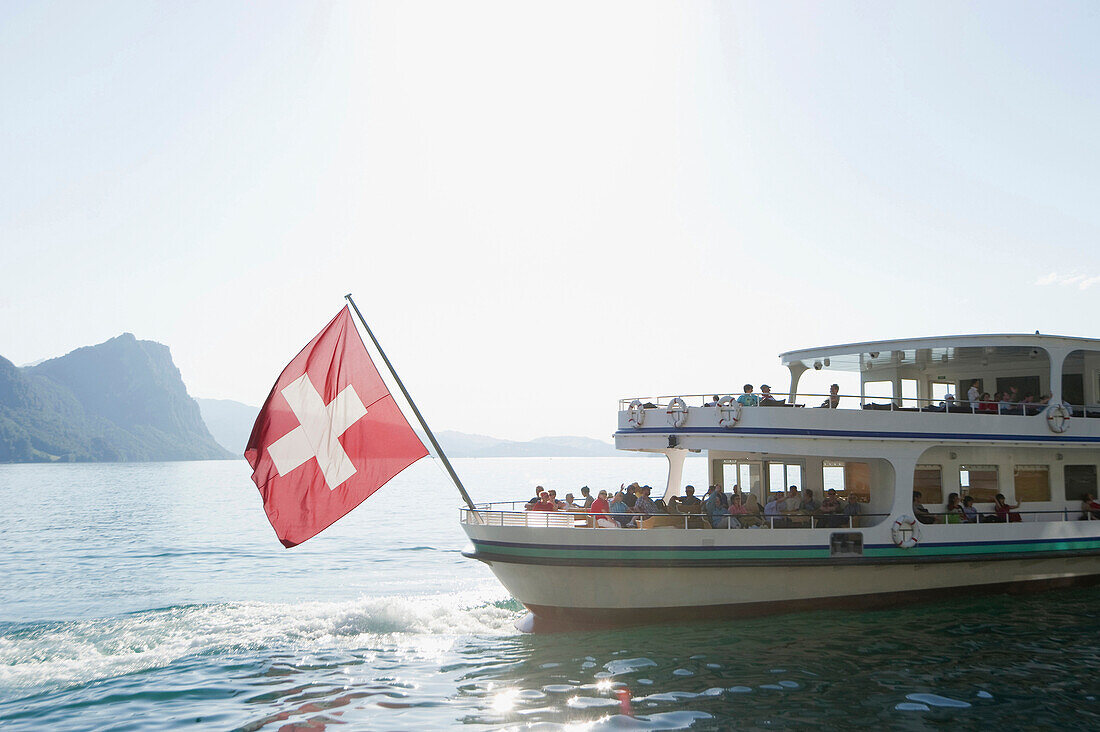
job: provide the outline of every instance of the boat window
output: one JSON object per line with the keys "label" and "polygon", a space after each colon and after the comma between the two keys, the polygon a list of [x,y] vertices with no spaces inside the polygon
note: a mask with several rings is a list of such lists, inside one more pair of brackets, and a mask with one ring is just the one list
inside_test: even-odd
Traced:
{"label": "boat window", "polygon": [[867,463],[859,462],[845,462],[845,492],[846,498],[856,497],[860,502],[865,503],[870,502],[870,467]]}
{"label": "boat window", "polygon": [[961,465],[960,470],[960,488],[963,494],[971,496],[976,502],[993,502],[995,495],[999,492],[997,466],[993,465]]}
{"label": "boat window", "polygon": [[914,490],[921,492],[923,503],[934,504],[944,503],[942,487],[942,467],[938,465],[917,465],[914,474]]}
{"label": "boat window", "polygon": [[1049,466],[1041,465],[1017,465],[1014,469],[1014,501],[1019,502],[1023,501],[1030,502],[1042,502],[1049,501],[1051,497],[1049,475]]}
{"label": "boat window", "polygon": [[843,493],[844,489],[844,462],[839,462],[827,460],[823,462],[823,489],[826,493],[829,489],[835,490],[839,493]]}
{"label": "boat window", "polygon": [[1009,391],[1011,387],[1015,387],[1018,391],[1018,399],[1023,399],[1029,396],[1036,397],[1041,397],[1040,386],[1040,377],[1036,375],[1032,376],[1008,377],[998,377],[996,381],[996,390],[999,392]]}
{"label": "boat window", "polygon": [[1072,405],[1086,405],[1086,400],[1084,394],[1084,381],[1083,374],[1063,374],[1062,389],[1062,400]]}
{"label": "boat window", "polygon": [[954,387],[952,383],[948,382],[931,382],[931,398],[933,402],[939,402],[944,400],[947,394],[954,394]]}
{"label": "boat window", "polygon": [[734,460],[722,460],[722,484],[725,491],[731,491],[734,485],[738,485],[741,492],[753,492],[758,498],[763,499],[762,463],[758,462],[749,462]]}
{"label": "boat window", "polygon": [[918,380],[914,379],[901,379],[901,396],[902,400],[901,407],[916,407],[920,405],[918,399]]}
{"label": "boat window", "polygon": [[863,385],[864,403],[889,403],[893,401],[893,381],[874,381],[872,382],[867,382]]}
{"label": "boat window", "polygon": [[1065,497],[1067,501],[1082,501],[1087,493],[1095,498],[1097,494],[1097,469],[1095,465],[1064,465]]}

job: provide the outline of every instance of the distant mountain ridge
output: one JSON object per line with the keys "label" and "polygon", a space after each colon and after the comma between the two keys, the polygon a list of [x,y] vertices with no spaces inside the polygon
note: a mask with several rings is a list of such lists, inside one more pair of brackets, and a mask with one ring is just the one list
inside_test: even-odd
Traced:
{"label": "distant mountain ridge", "polygon": [[[439,431],[436,435],[448,457],[601,457],[619,455],[612,443],[589,438],[572,436],[543,437],[528,441],[515,441],[455,431]],[[221,445],[236,455],[241,456],[260,408],[229,400],[196,398],[198,405],[210,431]],[[417,431],[425,445],[430,445],[419,429]]]}
{"label": "distant mountain ridge", "polygon": [[101,461],[129,461],[223,459],[231,456],[211,436],[193,399],[189,396],[167,346],[151,341],[140,341],[128,332],[103,343],[74,350],[68,354],[21,369],[0,356],[0,462]]}

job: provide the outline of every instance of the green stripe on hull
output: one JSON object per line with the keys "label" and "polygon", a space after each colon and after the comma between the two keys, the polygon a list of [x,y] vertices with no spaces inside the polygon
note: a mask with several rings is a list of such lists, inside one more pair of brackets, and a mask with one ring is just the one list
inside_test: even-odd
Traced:
{"label": "green stripe on hull", "polygon": [[[832,558],[828,547],[813,547],[784,549],[718,548],[694,549],[651,549],[626,551],[619,549],[572,549],[551,547],[487,544],[473,539],[479,554],[555,561],[570,560],[682,561],[687,560],[826,560]],[[865,547],[862,556],[872,558],[962,557],[1031,554],[1100,552],[1100,539],[1068,539],[1030,543],[991,543],[960,546],[940,545],[921,545],[908,549],[897,547]]]}

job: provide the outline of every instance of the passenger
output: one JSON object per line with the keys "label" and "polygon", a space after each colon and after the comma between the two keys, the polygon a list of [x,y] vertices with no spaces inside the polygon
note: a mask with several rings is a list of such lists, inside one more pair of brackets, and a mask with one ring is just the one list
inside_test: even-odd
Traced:
{"label": "passenger", "polygon": [[800,508],[801,510],[811,514],[817,512],[821,506],[814,500],[812,490],[808,489],[803,489],[802,496],[800,503]]}
{"label": "passenger", "polygon": [[995,497],[995,502],[994,509],[998,522],[1004,523],[1015,522],[1022,522],[1022,516],[1012,510],[1019,508],[1019,502],[1014,505],[1007,504],[1004,494],[997,493]]}
{"label": "passenger", "polygon": [[677,513],[686,514],[698,514],[702,513],[702,501],[694,495],[695,489],[693,485],[687,485],[684,489],[685,496],[679,497],[674,497],[670,500],[669,513],[673,513],[673,505],[677,508]]}
{"label": "passenger", "polygon": [[796,486],[791,485],[788,490],[786,497],[779,508],[786,518],[785,522],[785,526],[793,527],[798,526],[809,526],[809,520],[805,517],[809,515],[802,508],[802,499]]}
{"label": "passenger", "polygon": [[945,510],[945,523],[950,524],[956,524],[964,522],[965,518],[959,498],[959,494],[952,492],[949,495]]}
{"label": "passenger", "polygon": [[980,400],[980,379],[974,379],[967,391],[967,399],[972,410],[977,410]]}
{"label": "passenger", "polygon": [[564,507],[564,502],[557,498],[556,489],[551,489],[548,491],[550,500],[553,502],[556,508],[555,510],[562,510]]}
{"label": "passenger", "polygon": [[650,497],[652,489],[647,485],[640,488],[641,492],[638,496],[634,506],[631,510],[632,513],[642,516],[650,516],[664,513]]}
{"label": "passenger", "polygon": [[759,528],[765,525],[763,517],[764,511],[755,494],[748,493],[743,503],[746,512],[738,518],[743,527],[752,528]]}
{"label": "passenger", "polygon": [[784,520],[782,517],[782,511],[781,504],[783,503],[784,495],[783,493],[772,494],[772,498],[764,505],[764,517],[766,521],[766,525],[772,528],[781,528],[784,524]]}
{"label": "passenger", "polygon": [[821,523],[821,527],[834,528],[843,526],[845,522],[841,518],[840,516],[844,507],[842,502],[838,496],[835,489],[828,489],[820,507],[820,511],[823,515]]}
{"label": "passenger", "polygon": [[839,392],[839,385],[834,383],[830,387],[829,396],[824,400],[820,406],[822,408],[836,409],[839,408],[840,399]]}
{"label": "passenger", "polygon": [[537,485],[534,490],[535,495],[525,504],[525,510],[531,510],[534,505],[540,501],[541,494],[546,490],[541,485]]}
{"label": "passenger", "polygon": [[729,528],[729,521],[728,506],[725,501],[725,497],[719,486],[715,485],[710,487],[706,499],[703,503],[703,508],[709,519],[712,528]]}
{"label": "passenger", "polygon": [[918,491],[913,491],[912,507],[916,520],[923,524],[935,524],[935,517],[926,508],[921,502],[922,493]]}
{"label": "passenger", "polygon": [[753,384],[745,384],[743,393],[737,398],[738,403],[746,407],[754,407],[759,406],[760,400],[759,396],[753,394]]}
{"label": "passenger", "polygon": [[625,500],[625,493],[620,489],[614,496],[610,504],[610,510],[613,519],[622,527],[627,527],[633,524],[633,518],[629,515],[630,510]]}
{"label": "passenger", "polygon": [[991,397],[989,393],[982,393],[980,399],[976,412],[986,414],[996,413],[997,409],[997,403]]}
{"label": "passenger", "polygon": [[1086,493],[1081,503],[1082,515],[1082,520],[1100,520],[1100,502],[1096,501],[1094,496],[1090,493]]}
{"label": "passenger", "polygon": [[629,509],[633,509],[637,499],[638,492],[640,492],[641,486],[636,482],[635,482],[626,487],[624,494],[624,501]]}
{"label": "passenger", "polygon": [[843,511],[844,516],[848,517],[848,525],[853,526],[855,525],[855,517],[859,516],[861,509],[860,503],[857,496],[851,495],[846,497],[846,499]]}
{"label": "passenger", "polygon": [[718,395],[713,395],[711,401],[704,403],[703,407],[714,407],[718,405],[720,398]]}
{"label": "passenger", "polygon": [[1013,407],[1012,403],[1010,399],[1010,395],[1008,391],[1001,392],[1001,394],[997,404],[998,412],[1000,414],[1005,414]]}
{"label": "passenger", "polygon": [[731,496],[730,505],[728,510],[730,526],[733,528],[740,528],[746,525],[740,520],[746,517],[747,512],[747,508],[744,504],[740,493],[736,488]]}
{"label": "passenger", "polygon": [[610,514],[610,504],[608,500],[608,495],[606,490],[600,490],[597,498],[593,499],[591,505],[588,510],[589,514],[593,517],[594,523],[597,527],[610,528],[618,527],[618,523],[611,518]]}
{"label": "passenger", "polygon": [[963,521],[966,523],[980,523],[980,515],[976,508],[973,507],[974,500],[971,496],[967,496],[962,499],[962,505],[961,510],[963,517]]}
{"label": "passenger", "polygon": [[549,492],[543,490],[540,494],[540,500],[529,509],[535,511],[553,511],[557,510],[554,502],[551,500]]}
{"label": "passenger", "polygon": [[590,488],[587,486],[583,486],[580,490],[581,494],[583,498],[583,502],[582,507],[587,510],[592,506],[594,499],[592,498]]}
{"label": "passenger", "polygon": [[764,384],[759,388],[761,389],[760,400],[760,405],[774,405],[779,404],[779,401],[772,395],[770,385]]}
{"label": "passenger", "polygon": [[575,498],[573,493],[567,493],[565,499],[562,509],[566,511],[577,512],[583,511],[586,509],[575,502]]}

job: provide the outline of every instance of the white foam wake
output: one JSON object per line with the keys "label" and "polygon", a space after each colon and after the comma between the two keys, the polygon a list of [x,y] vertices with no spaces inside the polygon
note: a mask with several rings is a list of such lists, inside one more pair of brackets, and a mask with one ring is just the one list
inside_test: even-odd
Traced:
{"label": "white foam wake", "polygon": [[436,654],[448,650],[461,636],[512,634],[517,611],[501,606],[508,597],[501,587],[498,598],[485,590],[425,596],[396,596],[341,602],[306,602],[298,604],[248,602],[176,607],[102,619],[24,625],[7,629],[0,637],[0,699],[21,696],[36,687],[68,686],[163,667],[185,657],[217,655],[232,656],[270,648],[298,654],[326,651],[382,648]]}

